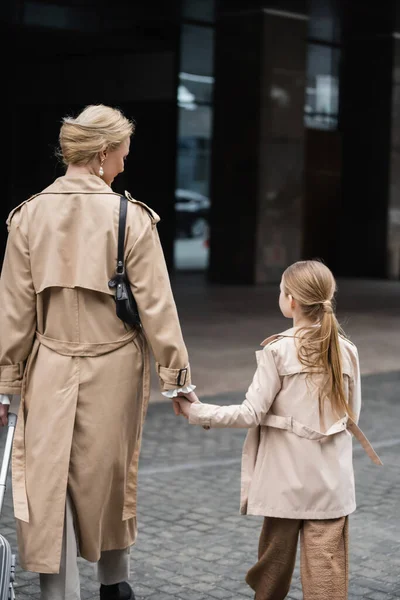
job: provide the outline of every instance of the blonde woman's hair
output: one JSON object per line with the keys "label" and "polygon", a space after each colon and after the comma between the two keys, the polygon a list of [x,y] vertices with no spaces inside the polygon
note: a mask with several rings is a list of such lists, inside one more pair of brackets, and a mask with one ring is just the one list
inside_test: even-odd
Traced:
{"label": "blonde woman's hair", "polygon": [[87,106],[76,118],[64,117],[59,136],[60,149],[58,153],[66,166],[70,164],[85,165],[89,163],[103,150],[113,151],[124,141],[134,133],[135,124],[127,119],[119,109],[100,104]]}
{"label": "blonde woman's hair", "polygon": [[312,372],[322,372],[327,374],[319,391],[319,410],[323,421],[324,405],[326,398],[330,401],[333,412],[340,418],[346,413],[354,419],[351,409],[346,400],[343,383],[342,359],[339,341],[339,336],[344,334],[336,318],[334,310],[334,297],[336,290],[336,282],[330,269],[320,262],[315,260],[309,261],[300,261],[293,264],[286,269],[282,277],[284,293],[293,297],[297,302],[301,311],[310,321],[321,326],[315,327],[304,327],[300,329],[299,334],[296,340],[299,361]]}

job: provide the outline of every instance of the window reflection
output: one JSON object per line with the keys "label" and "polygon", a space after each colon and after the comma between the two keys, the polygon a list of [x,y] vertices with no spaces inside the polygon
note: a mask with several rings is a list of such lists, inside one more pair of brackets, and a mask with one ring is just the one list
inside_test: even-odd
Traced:
{"label": "window reflection", "polygon": [[175,195],[176,222],[175,267],[180,270],[205,270],[208,263],[208,243],[210,202],[209,195],[212,127],[212,105],[214,78],[213,69],[214,32],[211,27],[207,27],[184,24],[182,28],[180,69],[177,96],[179,115],[177,164],[177,187]]}
{"label": "window reflection", "polygon": [[305,105],[305,126],[312,128],[330,130],[337,129],[338,124],[339,104],[339,79],[338,75],[339,67],[340,53],[339,49],[323,45],[310,43],[308,46],[308,55],[307,78]]}
{"label": "window reflection", "polygon": [[307,69],[307,80],[305,100],[305,125],[310,128],[329,130],[336,130],[338,126],[339,104],[339,71],[341,52],[340,0],[309,0],[309,35]]}

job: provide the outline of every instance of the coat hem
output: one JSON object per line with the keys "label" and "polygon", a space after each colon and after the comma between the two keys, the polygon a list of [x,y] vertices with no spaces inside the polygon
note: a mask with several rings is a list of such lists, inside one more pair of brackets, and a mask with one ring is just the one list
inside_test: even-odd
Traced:
{"label": "coat hem", "polygon": [[248,506],[247,509],[241,510],[241,514],[249,516],[260,516],[278,518],[308,520],[324,520],[340,518],[347,516],[356,510],[356,504],[352,502],[351,506],[338,508],[334,510],[301,510],[297,511],[293,510],[280,510],[275,508],[267,507]]}
{"label": "coat hem", "polygon": [[340,518],[347,516],[356,510],[356,505],[352,504],[351,506],[329,511],[324,510],[318,511],[306,511],[302,510],[297,512],[293,510],[289,511],[273,509],[268,507],[248,507],[246,511],[240,513],[249,516],[258,516],[289,519],[312,520],[324,520]]}
{"label": "coat hem", "polygon": [[[47,564],[36,563],[20,561],[19,566],[25,571],[36,573],[49,574],[59,574],[59,568],[53,568]],[[135,535],[132,542],[126,545],[122,545],[117,547],[114,545],[110,545],[113,546],[109,548],[107,547],[101,549],[101,552],[117,550],[125,550],[135,545],[136,539]],[[87,558],[80,552],[79,557],[90,563],[95,564],[100,560],[101,554],[95,560]]]}
{"label": "coat hem", "polygon": [[57,569],[51,568],[48,564],[32,563],[26,563],[20,560],[19,565],[23,571],[26,571],[41,574],[59,574],[59,566]]}

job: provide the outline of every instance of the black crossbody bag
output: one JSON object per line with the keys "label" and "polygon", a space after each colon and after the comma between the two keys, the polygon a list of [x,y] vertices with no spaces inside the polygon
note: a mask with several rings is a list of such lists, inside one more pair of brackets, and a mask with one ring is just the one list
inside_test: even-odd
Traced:
{"label": "black crossbody bag", "polygon": [[133,295],[130,284],[125,271],[124,250],[128,199],[124,196],[120,196],[120,202],[118,236],[118,244],[117,265],[115,275],[108,283],[109,287],[115,290],[116,313],[118,317],[125,323],[132,326],[140,326],[141,324],[137,304]]}

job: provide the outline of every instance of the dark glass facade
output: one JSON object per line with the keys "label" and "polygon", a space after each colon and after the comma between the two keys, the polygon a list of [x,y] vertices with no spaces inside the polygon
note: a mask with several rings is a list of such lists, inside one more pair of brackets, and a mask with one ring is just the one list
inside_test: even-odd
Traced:
{"label": "dark glass facade", "polygon": [[148,2],[50,0],[8,0],[1,6],[18,51],[9,74],[9,121],[11,144],[5,169],[5,195],[1,207],[0,249],[3,253],[6,236],[5,219],[11,208],[50,183],[62,170],[54,154],[61,117],[78,112],[87,104],[101,102],[121,107],[138,125],[126,171],[117,184],[118,192],[127,189],[162,215],[160,233],[170,269],[204,270],[210,280],[231,283],[263,283],[277,280],[285,264],[299,258],[321,257],[340,276],[400,279],[400,116],[400,2],[392,0],[378,4],[357,0],[275,0],[155,0]]}

